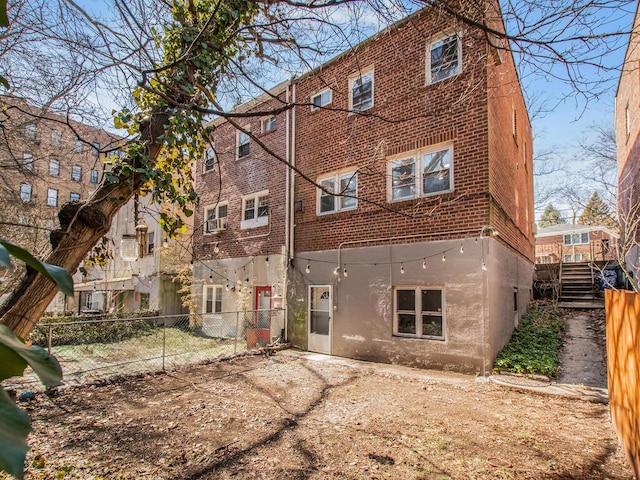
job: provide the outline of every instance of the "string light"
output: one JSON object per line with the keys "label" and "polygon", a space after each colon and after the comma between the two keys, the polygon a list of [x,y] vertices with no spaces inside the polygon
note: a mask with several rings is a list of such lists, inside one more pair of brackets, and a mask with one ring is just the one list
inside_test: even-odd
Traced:
{"label": "string light", "polygon": [[229,282],[227,282],[226,287],[226,288],[227,293],[230,289]]}
{"label": "string light", "polygon": [[463,244],[461,244],[460,249],[460,253],[463,254],[464,252],[464,248]]}
{"label": "string light", "polygon": [[219,253],[220,249],[219,251],[219,242],[216,242],[215,247],[214,245],[214,250],[213,250],[215,254]]}
{"label": "string light", "polygon": [[400,271],[401,274],[405,274],[405,272],[403,264],[401,264]]}
{"label": "string light", "polygon": [[305,269],[305,271],[308,275],[310,272],[310,265],[308,262],[307,265]]}
{"label": "string light", "polygon": [[339,267],[335,267],[334,271],[333,272],[334,275],[337,276],[338,276],[339,272]]}
{"label": "string light", "polygon": [[423,259],[422,266],[423,269],[426,269],[427,267],[426,259]]}
{"label": "string light", "polygon": [[485,262],[483,261],[482,265],[482,269],[483,271],[487,271],[488,269]]}
{"label": "string light", "polygon": [[343,270],[343,275],[344,277],[348,277],[348,272],[346,266],[346,264]]}
{"label": "string light", "polygon": [[442,262],[446,262],[446,255],[447,254],[443,253],[442,260]]}

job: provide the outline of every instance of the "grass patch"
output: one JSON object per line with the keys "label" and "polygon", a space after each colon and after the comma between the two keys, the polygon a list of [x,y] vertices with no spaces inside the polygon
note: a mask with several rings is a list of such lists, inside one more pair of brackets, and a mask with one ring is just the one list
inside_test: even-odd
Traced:
{"label": "grass patch", "polygon": [[521,322],[515,330],[511,340],[498,355],[494,363],[494,369],[510,371],[514,373],[540,374],[555,378],[558,372],[559,350],[562,343],[562,336],[564,328],[564,322],[559,312],[550,305],[536,304],[530,307],[523,317]]}

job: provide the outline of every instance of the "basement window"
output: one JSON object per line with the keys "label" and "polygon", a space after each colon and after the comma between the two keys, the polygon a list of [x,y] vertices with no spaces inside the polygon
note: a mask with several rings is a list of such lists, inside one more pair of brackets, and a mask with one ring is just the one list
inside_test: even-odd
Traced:
{"label": "basement window", "polygon": [[444,340],[445,317],[444,312],[444,292],[442,288],[436,287],[424,287],[400,286],[394,288],[394,311],[393,334],[397,336],[401,336],[440,340]]}

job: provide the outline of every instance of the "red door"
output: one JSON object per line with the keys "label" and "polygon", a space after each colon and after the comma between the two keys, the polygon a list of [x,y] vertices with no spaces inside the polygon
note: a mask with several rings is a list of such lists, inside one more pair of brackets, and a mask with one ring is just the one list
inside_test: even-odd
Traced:
{"label": "red door", "polygon": [[257,342],[261,344],[266,345],[271,342],[271,286],[256,286],[254,289],[254,308],[255,312],[254,321],[254,325],[257,331]]}

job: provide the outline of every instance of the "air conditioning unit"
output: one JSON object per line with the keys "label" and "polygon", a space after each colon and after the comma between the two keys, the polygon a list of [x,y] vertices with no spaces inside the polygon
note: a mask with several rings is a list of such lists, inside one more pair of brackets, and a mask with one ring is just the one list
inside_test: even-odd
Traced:
{"label": "air conditioning unit", "polygon": [[218,233],[225,230],[227,225],[227,217],[212,219],[205,221],[205,233]]}

